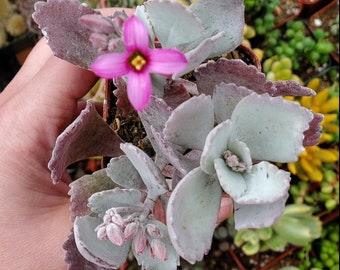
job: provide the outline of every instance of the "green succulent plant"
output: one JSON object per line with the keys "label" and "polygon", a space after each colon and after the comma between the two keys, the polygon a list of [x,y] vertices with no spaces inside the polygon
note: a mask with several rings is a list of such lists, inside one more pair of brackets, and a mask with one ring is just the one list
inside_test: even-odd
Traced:
{"label": "green succulent plant", "polygon": [[234,237],[234,243],[237,247],[241,247],[242,251],[247,255],[253,255],[259,252],[268,250],[269,249],[275,251],[283,251],[287,244],[291,244],[299,246],[305,246],[311,243],[315,239],[319,238],[321,236],[322,226],[319,218],[312,215],[313,208],[307,205],[301,204],[292,204],[286,206],[286,210],[280,219],[273,226],[259,229],[248,229],[237,231]]}
{"label": "green succulent plant", "polygon": [[299,76],[293,73],[293,64],[291,59],[287,57],[280,57],[276,55],[265,60],[263,64],[263,70],[266,75],[268,80],[276,81],[281,80],[293,80],[301,84],[302,85],[303,83]]}

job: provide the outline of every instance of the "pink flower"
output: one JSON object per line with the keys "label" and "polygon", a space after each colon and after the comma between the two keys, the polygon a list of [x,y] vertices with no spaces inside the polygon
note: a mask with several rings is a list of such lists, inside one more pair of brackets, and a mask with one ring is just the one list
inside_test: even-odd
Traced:
{"label": "pink flower", "polygon": [[124,22],[123,37],[126,51],[121,53],[111,53],[100,56],[92,63],[91,68],[95,74],[101,77],[109,79],[128,75],[127,92],[129,101],[137,111],[143,110],[150,100],[152,89],[150,73],[157,73],[163,75],[168,75],[179,72],[185,68],[187,61],[183,53],[178,50],[172,49],[149,49],[149,37],[147,27],[136,16],[132,16]]}

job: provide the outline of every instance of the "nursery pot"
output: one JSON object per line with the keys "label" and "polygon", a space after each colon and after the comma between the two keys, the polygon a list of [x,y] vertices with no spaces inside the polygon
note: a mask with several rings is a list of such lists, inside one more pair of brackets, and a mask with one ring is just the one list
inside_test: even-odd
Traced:
{"label": "nursery pot", "polygon": [[320,28],[329,33],[329,35],[326,39],[334,44],[335,48],[331,54],[331,55],[336,62],[339,63],[339,35],[338,22],[336,29],[336,18],[339,12],[339,0],[333,0],[333,1],[311,16],[309,19],[310,30],[311,29],[313,33],[315,30]]}
{"label": "nursery pot", "polygon": [[303,6],[302,14],[307,17],[315,13],[325,6],[331,2],[331,0],[298,0]]}
{"label": "nursery pot", "polygon": [[275,18],[275,28],[278,28],[282,26],[288,22],[298,17],[302,11],[303,7],[302,3],[297,0],[280,0],[280,1],[279,5],[275,8],[274,12]]}

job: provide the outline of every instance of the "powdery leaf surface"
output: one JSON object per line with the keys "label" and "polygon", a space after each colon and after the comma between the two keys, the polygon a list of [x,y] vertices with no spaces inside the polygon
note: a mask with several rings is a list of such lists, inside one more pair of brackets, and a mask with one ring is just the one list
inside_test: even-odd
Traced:
{"label": "powdery leaf surface", "polygon": [[72,229],[70,234],[67,239],[63,245],[63,249],[66,250],[65,259],[65,261],[68,265],[68,270],[80,270],[78,269],[87,270],[105,270],[109,268],[99,266],[86,260],[79,252],[75,242],[74,233],[73,229]]}
{"label": "powdery leaf surface", "polygon": [[32,16],[42,31],[47,40],[48,44],[52,50],[54,55],[75,65],[87,69],[90,65],[99,55],[97,49],[93,48],[89,38],[91,32],[81,24],[78,20],[82,15],[89,14],[100,14],[100,13],[79,3],[79,1],[73,0],[49,0],[46,2],[37,2],[35,5],[35,11]]}
{"label": "powdery leaf surface", "polygon": [[95,105],[92,101],[88,101],[86,107],[71,125],[66,128],[62,134],[58,136],[55,147],[53,150],[51,159],[48,164],[48,167],[51,171],[51,177],[53,182],[56,183],[61,180],[66,170],[67,166],[77,161],[85,159],[89,157],[98,156],[103,156],[114,157],[124,154],[120,149],[120,144],[122,141],[119,137],[105,122],[95,109]]}
{"label": "powdery leaf surface", "polygon": [[221,197],[221,189],[218,180],[206,174],[198,168],[196,168],[186,175],[178,184],[172,193],[168,202],[167,217],[168,230],[174,246],[180,256],[192,264],[203,259],[203,256],[207,253],[211,246],[212,238],[216,223]]}
{"label": "powdery leaf surface", "polygon": [[213,127],[214,121],[214,111],[212,102],[210,96],[201,95],[197,97],[193,97],[180,105],[173,111],[166,123],[164,131],[165,140],[167,140],[174,144],[182,146],[186,148],[202,150],[205,142],[205,138]]}
{"label": "powdery leaf surface", "polygon": [[206,64],[202,64],[196,71],[194,75],[197,80],[198,89],[200,93],[212,95],[215,85],[216,85],[222,82],[227,83],[233,83],[239,86],[243,86],[259,94],[267,93],[272,96],[285,96],[283,95],[295,96],[314,95],[315,93],[312,89],[299,85],[296,81],[267,81],[265,74],[260,71],[253,65],[248,65],[240,59],[234,59],[230,60],[225,58],[221,58],[216,61],[210,61]]}
{"label": "powdery leaf surface", "polygon": [[94,193],[115,188],[116,186],[112,180],[106,175],[106,170],[102,169],[93,173],[92,175],[85,175],[70,184],[70,191],[69,191],[71,206],[70,205],[71,215],[71,219],[73,222],[76,216],[82,216],[90,214],[92,212],[88,206],[88,200]]}
{"label": "powdery leaf surface", "polygon": [[95,231],[96,227],[103,222],[103,219],[89,216],[84,216],[82,217],[77,217],[74,223],[74,229],[75,241],[78,249],[82,256],[83,256],[90,262],[98,264],[99,266],[116,269],[122,265],[125,261],[127,257],[128,253],[130,249],[131,241],[127,241],[121,246],[114,245],[113,243],[106,239],[101,240],[97,237],[97,233]]}

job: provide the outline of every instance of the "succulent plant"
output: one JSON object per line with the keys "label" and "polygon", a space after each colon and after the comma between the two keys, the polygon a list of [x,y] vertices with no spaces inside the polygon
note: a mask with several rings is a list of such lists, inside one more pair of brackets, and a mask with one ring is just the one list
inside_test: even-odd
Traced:
{"label": "succulent plant", "polygon": [[[129,105],[129,100],[139,98],[135,88],[133,95],[129,97],[129,83],[126,79],[126,69],[135,68],[134,75],[147,84],[143,74],[150,73],[152,91],[142,110],[137,108],[138,114],[155,153],[151,158],[140,149],[123,141],[97,112],[92,101],[88,101],[86,107],[75,121],[59,136],[49,165],[54,183],[63,180],[67,166],[78,160],[91,156],[107,156],[112,158],[107,167],[77,180],[71,184],[71,215],[74,222],[73,231],[64,246],[67,251],[66,261],[72,266],[94,269],[117,268],[123,264],[130,249],[143,269],[176,269],[180,257],[191,263],[201,260],[210,248],[223,192],[234,199],[234,216],[236,229],[265,227],[273,225],[283,213],[288,195],[290,175],[270,162],[293,162],[306,146],[315,145],[319,140],[322,116],[291,101],[284,100],[282,96],[289,95],[293,96],[314,95],[314,91],[293,81],[270,81],[254,66],[249,66],[242,61],[225,59],[211,60],[233,50],[243,41],[244,7],[241,0],[233,1],[199,0],[187,7],[171,1],[151,0],[136,8],[135,15],[128,20],[125,12],[117,12],[108,18],[74,0],[38,2],[34,15],[55,55],[83,68],[91,68],[93,63],[107,55],[120,58],[121,77],[117,76],[113,81],[117,88],[114,93],[118,97],[117,106],[122,106],[128,114],[134,107]],[[149,50],[158,52],[175,48],[184,55],[188,63],[182,71],[160,76],[144,62],[161,60],[153,57]],[[145,34],[142,47],[135,46],[135,36],[126,38],[126,23],[137,23],[143,33],[149,33],[150,48],[146,49]],[[106,63],[101,69],[109,75],[114,67]],[[128,57],[121,57],[132,48],[141,50]]]}
{"label": "succulent plant", "polygon": [[255,229],[246,229],[237,231],[234,237],[234,241],[235,245],[242,248],[243,252],[247,255],[253,255],[261,251],[269,250],[282,251],[290,243],[299,246],[306,246],[310,244],[317,238],[321,237],[322,225],[318,217],[312,215],[313,207],[302,204],[291,204],[286,206],[285,211],[277,223],[270,227]]}

